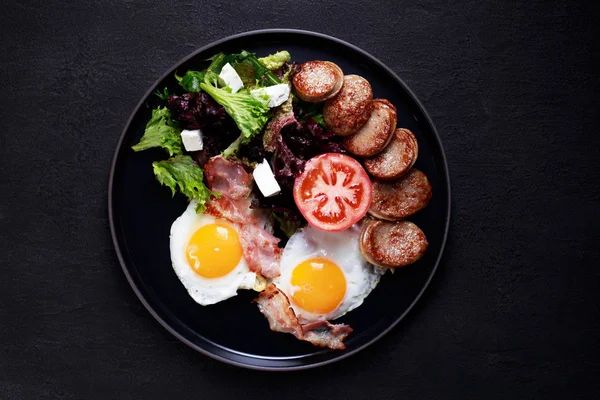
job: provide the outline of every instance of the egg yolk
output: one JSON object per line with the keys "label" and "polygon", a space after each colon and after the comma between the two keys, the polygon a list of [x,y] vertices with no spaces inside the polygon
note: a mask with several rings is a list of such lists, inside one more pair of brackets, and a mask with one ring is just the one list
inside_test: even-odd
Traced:
{"label": "egg yolk", "polygon": [[216,278],[224,276],[231,272],[239,263],[243,255],[237,232],[231,227],[224,224],[215,223],[202,226],[192,236],[186,248],[186,254],[188,263],[198,275],[207,278]]}
{"label": "egg yolk", "polygon": [[323,314],[330,312],[337,308],[345,296],[346,288],[346,280],[344,274],[338,265],[324,258],[313,258],[299,263],[292,272],[291,283],[294,288],[292,296],[295,303],[308,312]]}

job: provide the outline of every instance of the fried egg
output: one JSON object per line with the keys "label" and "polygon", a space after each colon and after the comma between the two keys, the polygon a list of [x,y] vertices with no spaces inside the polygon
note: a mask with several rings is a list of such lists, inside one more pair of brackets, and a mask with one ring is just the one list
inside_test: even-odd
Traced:
{"label": "fried egg", "polygon": [[250,271],[244,257],[237,229],[234,225],[225,220],[221,220],[205,214],[197,214],[195,210],[196,202],[192,201],[182,215],[174,221],[171,227],[170,236],[170,249],[172,265],[177,276],[193,299],[201,305],[210,305],[227,299],[236,295],[238,289],[252,289],[259,285],[256,274]]}
{"label": "fried egg", "polygon": [[289,240],[284,249],[281,260],[281,276],[273,280],[274,284],[288,296],[291,306],[302,324],[317,321],[337,319],[360,305],[377,284],[383,271],[367,263],[360,251],[359,246],[360,226],[357,224],[348,229],[340,232],[328,232],[308,226],[295,233]]}

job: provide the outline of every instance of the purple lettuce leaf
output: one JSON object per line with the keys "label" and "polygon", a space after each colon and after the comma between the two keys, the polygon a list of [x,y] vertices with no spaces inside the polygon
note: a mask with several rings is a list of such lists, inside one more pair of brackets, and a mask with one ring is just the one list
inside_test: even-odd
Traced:
{"label": "purple lettuce leaf", "polygon": [[173,95],[168,97],[167,106],[171,112],[172,117],[179,122],[182,128],[191,130],[198,129],[202,129],[204,146],[203,150],[194,153],[194,157],[202,167],[211,157],[219,154],[240,136],[240,131],[233,119],[228,115],[223,106],[220,105],[204,92],[198,93],[187,93],[180,96]]}

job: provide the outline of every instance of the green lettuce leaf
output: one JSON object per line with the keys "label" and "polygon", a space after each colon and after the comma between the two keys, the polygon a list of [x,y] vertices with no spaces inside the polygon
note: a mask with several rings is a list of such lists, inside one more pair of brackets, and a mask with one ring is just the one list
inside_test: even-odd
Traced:
{"label": "green lettuce leaf", "polygon": [[291,60],[291,54],[287,51],[284,50],[258,59],[259,63],[260,62],[270,70],[275,70],[283,66],[287,62]]}
{"label": "green lettuce leaf", "polygon": [[325,128],[327,127],[322,113],[319,113],[311,115],[314,121],[318,123],[321,127]]}
{"label": "green lettuce leaf", "polygon": [[158,107],[152,111],[152,117],[146,126],[144,134],[138,144],[131,147],[136,152],[155,147],[162,147],[168,152],[170,156],[181,154],[183,153],[181,137],[180,135],[181,131],[176,122],[171,119],[171,115],[168,109]]}
{"label": "green lettuce leaf", "polygon": [[300,220],[296,220],[289,218],[288,212],[278,213],[272,212],[272,215],[275,221],[279,222],[279,227],[289,239],[300,227],[301,223]]}
{"label": "green lettuce leaf", "polygon": [[245,87],[260,87],[269,86],[282,83],[282,81],[265,65],[257,58],[254,53],[250,53],[245,50],[238,54],[231,55],[234,59],[230,62],[244,83]]}
{"label": "green lettuce leaf", "polygon": [[230,158],[234,156],[238,151],[242,143],[242,136],[239,136],[236,140],[229,145],[220,155],[226,158]]}
{"label": "green lettuce leaf", "polygon": [[205,71],[200,72],[196,71],[187,71],[185,75],[179,79],[179,84],[183,87],[186,92],[200,92],[200,83],[205,81],[204,80]]}
{"label": "green lettuce leaf", "polygon": [[313,103],[305,102],[296,97],[294,100],[298,107],[299,113],[298,118],[300,121],[304,121],[308,115],[309,116],[322,127],[326,129],[326,124],[324,120],[323,113],[323,103]]}
{"label": "green lettuce leaf", "polygon": [[[235,54],[227,54],[219,53],[210,58],[211,63],[207,69],[201,72],[195,71],[188,71],[181,77],[175,76],[181,86],[188,92],[199,92],[201,83],[205,82],[206,76],[210,76],[211,81],[214,80],[216,87],[219,80],[218,75],[225,64],[230,63],[242,80],[246,88],[261,86],[269,86],[281,83],[283,82],[268,68],[256,58],[255,54],[245,51]],[[221,80],[221,86],[224,86]]]}
{"label": "green lettuce leaf", "polygon": [[201,213],[206,210],[206,202],[212,197],[220,197],[220,195],[210,191],[203,182],[203,171],[200,167],[190,156],[178,155],[167,160],[161,161],[153,162],[153,171],[158,181],[163,185],[169,187],[174,195],[177,190],[186,196],[190,201],[197,200],[196,208],[196,212]]}
{"label": "green lettuce leaf", "polygon": [[[244,50],[238,54],[227,54],[219,53],[210,58],[211,63],[205,71],[189,71],[182,77],[175,75],[180,85],[188,92],[195,92],[204,91],[213,98],[216,102],[224,107],[226,111],[233,119],[241,132],[240,137],[229,146],[223,153],[226,158],[234,155],[241,144],[246,144],[254,137],[262,131],[269,118],[268,96],[255,96],[250,93],[249,88],[269,86],[283,82],[251,53]],[[241,78],[244,84],[244,89],[232,94],[230,87],[225,87],[218,75],[223,67],[227,63],[231,64]],[[280,52],[276,58],[280,59],[286,55]]]}
{"label": "green lettuce leaf", "polygon": [[255,97],[247,90],[241,90],[233,94],[229,88],[219,88],[211,82],[210,74],[207,74],[205,78],[206,83],[201,83],[200,87],[218,103],[224,107],[226,111],[233,119],[241,132],[241,143],[247,143],[256,135],[261,132],[268,119],[269,108],[268,105],[268,97]]}
{"label": "green lettuce leaf", "polygon": [[152,93],[158,97],[162,100],[168,100],[168,99],[170,95],[167,88],[165,87],[164,87],[162,92],[158,89],[154,92]]}

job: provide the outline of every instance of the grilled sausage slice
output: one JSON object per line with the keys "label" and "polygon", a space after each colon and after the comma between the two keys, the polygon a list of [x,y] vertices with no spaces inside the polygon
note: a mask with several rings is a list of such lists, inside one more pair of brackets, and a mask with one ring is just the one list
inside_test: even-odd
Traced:
{"label": "grilled sausage slice", "polygon": [[372,99],[372,90],[371,86],[367,80],[357,75],[346,75],[340,92],[325,103],[323,110],[323,117],[329,129],[338,135],[345,136],[355,133],[366,123],[370,116],[370,103]]}
{"label": "grilled sausage slice", "polygon": [[337,95],[342,88],[344,76],[341,68],[334,63],[327,61],[319,61],[315,60],[304,63],[300,66],[300,70],[294,76],[292,80],[296,95],[301,99],[307,102],[322,102]]}
{"label": "grilled sausage slice", "polygon": [[388,144],[392,138],[397,122],[397,116],[395,110],[383,102],[375,100],[371,102],[371,114],[369,119],[366,123],[356,134],[346,137],[344,144],[347,150],[352,154],[363,157],[370,157],[381,152]]}
{"label": "grilled sausage slice", "polygon": [[391,181],[373,181],[373,198],[369,214],[376,218],[393,221],[400,220],[414,214],[425,207],[428,203],[432,195],[432,187],[425,174],[419,170],[415,169],[411,169],[406,175],[397,180]]}
{"label": "grilled sausage slice", "polygon": [[381,152],[375,156],[364,160],[364,166],[367,172],[375,178],[382,180],[390,180],[397,179],[408,171],[414,164],[418,155],[418,145],[416,139],[410,130],[401,128],[395,130],[391,140],[387,147]]}
{"label": "grilled sausage slice", "polygon": [[428,242],[425,235],[421,229],[413,223],[408,221],[390,222],[384,221],[372,220],[363,225],[359,241],[361,251],[366,260],[372,264],[377,265],[383,268],[391,268],[402,267],[414,263],[422,257],[428,246]]}
{"label": "grilled sausage slice", "polygon": [[389,100],[385,99],[381,99],[377,98],[379,99],[374,99],[371,101],[380,103],[383,105],[387,106],[392,109],[395,114],[397,114],[397,112],[396,108]]}

